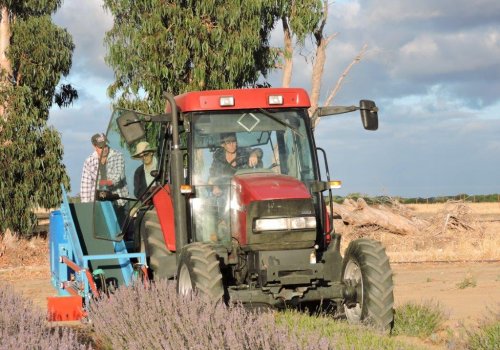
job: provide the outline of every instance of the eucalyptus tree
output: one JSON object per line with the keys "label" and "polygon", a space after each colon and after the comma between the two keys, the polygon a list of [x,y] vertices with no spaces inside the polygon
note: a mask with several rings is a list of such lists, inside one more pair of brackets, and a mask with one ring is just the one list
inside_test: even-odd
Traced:
{"label": "eucalyptus tree", "polygon": [[122,106],[141,109],[145,112],[157,112],[163,109],[163,92],[167,91],[176,94],[192,90],[199,90],[225,88],[236,88],[257,85],[260,77],[265,77],[269,70],[275,66],[276,53],[269,45],[269,35],[275,24],[276,14],[275,1],[269,0],[236,1],[214,0],[196,0],[173,1],[155,0],[141,1],[119,0],[104,0],[105,7],[114,17],[114,26],[107,32],[105,40],[108,49],[107,62],[115,71],[115,80],[108,90],[111,97],[116,99],[116,103]]}
{"label": "eucalyptus tree", "polygon": [[72,55],[74,48],[71,35],[64,29],[57,27],[52,21],[50,15],[61,6],[61,0],[0,0],[1,19],[0,24],[0,193],[0,235],[8,229],[23,234],[29,233],[35,219],[31,209],[38,207],[50,208],[57,206],[61,199],[60,185],[70,186],[65,167],[62,163],[63,150],[59,133],[47,124],[50,109],[54,102],[61,107],[70,104],[78,95],[70,85],[57,86],[62,76],[68,75],[72,62]]}
{"label": "eucalyptus tree", "polygon": [[[107,33],[105,41],[108,47],[107,63],[115,70],[115,81],[107,90],[118,105],[148,112],[157,112],[162,109],[162,92],[167,91],[176,94],[191,90],[223,88],[235,88],[255,85],[260,77],[265,79],[269,70],[282,69],[282,86],[289,87],[294,71],[293,62],[298,53],[308,60],[299,69],[304,70],[304,65],[311,64],[310,115],[314,113],[320,102],[324,66],[327,58],[326,49],[338,33],[326,34],[325,29],[329,13],[329,0],[254,0],[250,1],[194,0],[104,0],[105,6],[115,18],[114,27]],[[359,62],[367,50],[365,46],[346,68],[326,97],[324,105],[331,103],[353,65]],[[275,47],[270,46],[269,39],[272,30],[279,31],[280,24],[283,36],[283,44]]]}

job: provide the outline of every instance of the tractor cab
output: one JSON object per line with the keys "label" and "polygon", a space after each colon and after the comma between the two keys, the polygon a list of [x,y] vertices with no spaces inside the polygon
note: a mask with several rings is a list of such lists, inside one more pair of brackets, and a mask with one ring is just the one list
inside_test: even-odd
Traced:
{"label": "tractor cab", "polygon": [[[242,89],[192,92],[169,98],[164,115],[148,115],[124,109],[115,109],[107,133],[109,152],[108,165],[99,167],[94,217],[103,216],[107,225],[94,225],[94,236],[104,239],[134,241],[134,249],[139,249],[144,230],[143,214],[155,217],[159,239],[165,242],[165,251],[174,253],[188,243],[196,242],[217,243],[232,251],[234,245],[245,251],[255,251],[281,249],[308,249],[316,246],[323,250],[327,247],[333,227],[332,218],[328,215],[322,193],[329,188],[328,181],[321,180],[316,149],[308,109],[310,105],[307,93],[302,89]],[[337,107],[333,110],[319,109],[315,118],[360,109],[363,123],[366,129],[376,128],[377,119],[375,103],[362,100],[360,107]]]}
{"label": "tractor cab", "polygon": [[[313,246],[316,238],[317,218],[310,203],[314,193],[312,187],[318,178],[313,142],[310,133],[309,119],[306,108],[254,108],[238,110],[196,111],[181,114],[179,128],[179,148],[182,153],[182,177],[180,185],[186,202],[187,224],[189,228],[189,242],[216,242],[230,248],[234,239],[246,247],[263,239],[252,240],[250,236],[267,231],[298,230],[308,229],[307,246]],[[119,196],[115,187],[107,185],[105,167],[100,168],[97,185],[97,199],[95,210],[102,211],[103,207],[115,214],[110,217],[116,218],[116,224],[110,226],[110,230],[95,230],[96,237],[107,239],[121,239],[132,240],[135,222],[138,215],[149,206],[154,206],[153,199],[171,201],[171,164],[172,139],[169,116],[150,116],[130,111],[118,109],[113,113],[107,135],[109,149],[123,157],[122,183],[126,184],[126,197]],[[246,216],[242,214],[252,202],[272,201],[284,199],[305,200],[308,204],[303,209],[304,215],[292,222],[275,218],[246,223]],[[123,131],[130,132],[130,126],[142,129],[132,137],[122,135]],[[276,237],[264,239],[268,243]]]}

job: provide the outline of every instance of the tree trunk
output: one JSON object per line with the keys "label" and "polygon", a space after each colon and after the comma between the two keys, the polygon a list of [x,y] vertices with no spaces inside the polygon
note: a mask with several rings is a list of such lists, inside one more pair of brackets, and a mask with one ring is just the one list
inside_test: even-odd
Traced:
{"label": "tree trunk", "polygon": [[309,116],[312,116],[318,107],[318,103],[320,95],[322,77],[326,60],[326,49],[329,43],[337,34],[332,34],[325,38],[323,35],[323,31],[328,15],[328,1],[325,0],[323,10],[323,17],[319,26],[314,33],[314,36],[316,40],[316,52],[312,72],[311,91],[310,95],[311,105],[309,109]]}
{"label": "tree trunk", "polygon": [[[10,43],[11,32],[10,29],[10,20],[8,8],[4,6],[1,8],[0,31],[0,93],[2,93],[6,90],[10,83],[10,79],[12,75],[12,70],[11,63],[6,54]],[[0,117],[5,118],[6,101],[0,104]],[[6,144],[2,145],[6,147]],[[2,131],[0,128],[0,132]]]}
{"label": "tree trunk", "polygon": [[12,74],[12,69],[10,60],[7,58],[6,53],[10,43],[10,38],[11,34],[10,29],[10,20],[8,8],[4,6],[1,9],[0,32],[0,67],[3,71],[4,75],[2,75],[2,83],[9,79]]}
{"label": "tree trunk", "polygon": [[326,50],[325,40],[321,36],[321,39],[317,43],[316,53],[312,72],[311,91],[310,98],[311,102],[311,106],[309,109],[309,115],[312,116],[318,107],[318,103],[320,94],[321,84],[326,56],[325,50]]}
{"label": "tree trunk", "polygon": [[339,91],[346,76],[347,76],[354,65],[360,62],[366,52],[367,48],[367,44],[364,44],[362,48],[358,54],[346,68],[341,75],[337,81],[337,83],[335,87],[330,93],[324,105],[326,106],[330,105],[330,104],[336,95]]}
{"label": "tree trunk", "polygon": [[291,82],[292,73],[293,67],[293,50],[291,34],[288,24],[287,20],[284,16],[282,19],[284,36],[284,63],[283,72],[282,87],[289,87]]}
{"label": "tree trunk", "polygon": [[333,208],[334,214],[339,215],[345,224],[359,227],[376,225],[393,233],[401,235],[411,235],[417,233],[421,222],[412,220],[401,215],[399,215],[388,210],[380,209],[368,206],[366,202],[362,199],[358,199],[356,202],[352,200],[346,199],[342,205],[333,202]]}

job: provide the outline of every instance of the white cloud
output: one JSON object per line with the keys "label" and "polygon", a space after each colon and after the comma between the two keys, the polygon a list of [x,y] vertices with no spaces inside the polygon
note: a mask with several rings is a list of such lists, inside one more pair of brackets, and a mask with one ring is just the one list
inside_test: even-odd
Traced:
{"label": "white cloud", "polygon": [[103,4],[101,0],[88,0],[84,1],[64,1],[62,6],[53,17],[56,24],[68,29],[73,38],[76,47],[74,58],[74,68],[85,71],[88,74],[109,74],[109,69],[104,62],[105,48],[103,43],[104,33],[112,27],[113,19],[111,15],[103,10]]}
{"label": "white cloud", "polygon": [[432,37],[428,36],[421,36],[402,46],[400,50],[402,56],[415,56],[418,58],[432,58],[438,51],[438,46]]}

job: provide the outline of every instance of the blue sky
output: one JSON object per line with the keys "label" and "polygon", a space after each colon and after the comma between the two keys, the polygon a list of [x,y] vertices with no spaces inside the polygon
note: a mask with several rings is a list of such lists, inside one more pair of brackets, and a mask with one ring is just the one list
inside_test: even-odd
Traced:
{"label": "blue sky", "polygon": [[[369,48],[362,61],[352,69],[334,103],[338,105],[358,104],[360,99],[374,99],[380,108],[378,132],[363,131],[358,113],[322,119],[316,131],[317,145],[327,150],[331,176],[344,182],[337,194],[362,193],[370,195],[411,196],[428,197],[463,193],[474,194],[500,193],[500,2],[496,0],[432,0],[410,1],[387,0],[369,1],[341,0],[331,3],[326,33],[339,33],[328,47],[327,60],[322,85],[322,100],[326,97],[342,72],[365,43]],[[104,32],[112,27],[112,17],[102,9],[102,0],[74,1],[66,0],[54,17],[55,22],[71,33],[76,46],[71,73],[64,81],[78,88],[80,98],[71,108],[52,110],[49,122],[61,132],[64,149],[64,160],[71,178],[72,194],[78,194],[82,163],[91,151],[90,137],[96,132],[105,130],[111,111],[111,102],[106,93],[107,86],[113,81],[113,72],[105,63]],[[301,54],[295,58],[295,70],[291,85],[309,89],[311,67]],[[281,74],[277,71],[269,79],[274,86],[279,86]],[[278,32],[272,37],[277,44],[281,37]]]}

